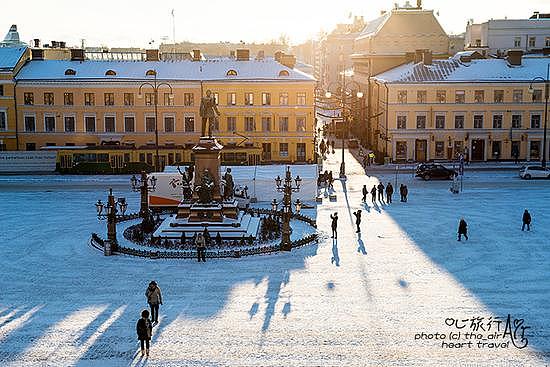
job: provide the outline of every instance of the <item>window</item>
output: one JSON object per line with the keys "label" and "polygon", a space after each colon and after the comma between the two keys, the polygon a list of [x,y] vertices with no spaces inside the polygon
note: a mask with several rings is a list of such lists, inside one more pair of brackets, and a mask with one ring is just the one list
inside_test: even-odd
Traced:
{"label": "window", "polygon": [[213,94],[215,105],[219,105],[219,94],[218,92],[214,92]]}
{"label": "window", "polygon": [[148,132],[154,132],[155,130],[156,125],[156,121],[155,117],[150,116],[146,116],[145,119],[145,131]]}
{"label": "window", "polygon": [[124,99],[124,106],[133,106],[134,104],[134,94],[132,93],[124,93],[123,97]]}
{"label": "window", "polygon": [[436,101],[439,103],[445,103],[446,101],[446,91],[444,90],[437,90],[436,93]]}
{"label": "window", "polygon": [[436,119],[435,117],[436,123],[436,129],[445,129],[445,116],[443,115],[436,115]]}
{"label": "window", "polygon": [[501,141],[493,141],[492,144],[492,150],[491,150],[493,158],[498,159],[499,159],[501,152]]}
{"label": "window", "polygon": [[270,132],[271,130],[271,117],[262,117],[262,131],[266,132]]}
{"label": "window", "polygon": [[7,123],[6,112],[4,111],[0,111],[0,131],[6,131],[7,129]]}
{"label": "window", "polygon": [[444,142],[442,141],[436,141],[435,144],[435,158],[444,158]]}
{"label": "window", "polygon": [[93,93],[84,93],[84,104],[87,106],[94,106],[95,104],[95,94]]}
{"label": "window", "polygon": [[306,105],[306,93],[297,93],[297,105]]}
{"label": "window", "polygon": [[532,114],[531,117],[531,123],[530,127],[533,129],[537,129],[540,128],[541,124],[541,115],[539,114]]}
{"label": "window", "polygon": [[502,90],[495,90],[494,93],[494,103],[503,103],[504,101],[504,91]]}
{"label": "window", "polygon": [[542,89],[536,89],[532,91],[534,92],[533,93],[532,98],[533,102],[542,102]]}
{"label": "window", "polygon": [[417,91],[417,103],[427,103],[427,91],[423,90],[419,91]]}
{"label": "window", "polygon": [[279,146],[279,153],[280,157],[288,157],[288,143],[280,143]]}
{"label": "window", "polygon": [[134,132],[135,130],[135,118],[132,116],[125,116],[124,118],[124,122],[125,132]]}
{"label": "window", "polygon": [[[477,129],[482,129],[483,127],[483,115],[480,115],[478,114],[473,116],[473,127]],[[493,127],[495,127],[494,125]]]}
{"label": "window", "polygon": [[236,71],[232,69],[231,69],[227,71],[226,76],[236,76],[238,75]]}
{"label": "window", "polygon": [[299,132],[305,132],[306,130],[306,118],[304,117],[297,117],[296,120],[296,131]]}
{"label": "window", "polygon": [[281,77],[284,76],[289,76],[289,72],[286,70],[281,70],[278,75]]}
{"label": "window", "polygon": [[528,38],[528,47],[535,47],[536,43],[536,37],[532,36]]}
{"label": "window", "polygon": [[44,130],[47,132],[55,132],[56,128],[56,123],[55,116],[45,116],[44,119]]}
{"label": "window", "polygon": [[475,90],[474,95],[474,102],[477,103],[484,103],[484,91],[482,90]]}
{"label": "window", "polygon": [[266,92],[262,93],[262,105],[271,105],[271,94],[269,93],[264,93]]}
{"label": "window", "polygon": [[514,37],[514,47],[521,47],[521,37]]}
{"label": "window", "polygon": [[116,72],[113,70],[107,70],[105,73],[106,76],[116,76]]}
{"label": "window", "polygon": [[236,93],[232,92],[233,93],[227,93],[227,105],[236,105]]}
{"label": "window", "polygon": [[[493,115],[493,128],[499,129],[502,128],[503,116],[500,114],[495,114],[497,115]],[[475,121],[474,119],[474,123],[475,125]]]}
{"label": "window", "polygon": [[245,93],[245,105],[253,105],[254,103],[254,97],[253,93]]}
{"label": "window", "polygon": [[523,101],[523,90],[519,89],[520,90],[513,90],[513,102],[518,103],[524,102]]}
{"label": "window", "polygon": [[153,93],[145,93],[145,105],[150,106],[155,104],[155,94]]}
{"label": "window", "polygon": [[407,117],[403,115],[399,115],[401,116],[397,116],[397,129],[406,129],[406,127]]}
{"label": "window", "polygon": [[115,121],[115,117],[113,116],[106,116],[104,117],[105,127],[105,132],[115,132],[116,130]]}
{"label": "window", "polygon": [[24,104],[27,105],[33,105],[34,103],[34,96],[32,92],[28,92],[24,93]]}
{"label": "window", "polygon": [[65,116],[64,119],[64,126],[65,132],[74,132],[75,130],[75,117],[73,116]]}
{"label": "window", "polygon": [[256,130],[255,125],[255,120],[253,116],[245,116],[245,131],[252,132]]}
{"label": "window", "polygon": [[550,47],[550,37],[546,37],[545,40],[545,47]]}
{"label": "window", "polygon": [[425,129],[426,127],[426,116],[424,115],[417,115],[416,118],[416,128],[419,129]]}
{"label": "window", "polygon": [[[455,129],[464,129],[464,122],[465,120],[464,115],[455,115]],[[475,116],[474,119],[475,121]]]}
{"label": "window", "polygon": [[53,105],[54,103],[54,94],[50,92],[45,92],[44,95],[44,105]]}
{"label": "window", "polygon": [[0,86],[0,96],[4,96],[4,87],[1,83]]}
{"label": "window", "polygon": [[184,106],[193,106],[194,104],[194,94],[192,93],[184,93]]}
{"label": "window", "polygon": [[107,106],[113,106],[114,104],[114,93],[104,93],[104,105]]}
{"label": "window", "polygon": [[397,141],[396,144],[396,158],[399,159],[406,159],[407,157],[407,142],[405,141]]}
{"label": "window", "polygon": [[466,103],[465,102],[465,91],[463,90],[457,90],[455,93],[455,103],[460,104]]}
{"label": "window", "polygon": [[522,122],[522,116],[519,114],[513,114],[512,117],[512,128],[521,128]]}
{"label": "window", "polygon": [[227,119],[227,131],[232,132],[236,131],[236,117],[232,116],[228,116]]}
{"label": "window", "polygon": [[401,104],[407,103],[407,91],[405,90],[399,90],[397,93],[397,99],[398,103],[403,103]]}
{"label": "window", "polygon": [[164,131],[167,132],[174,132],[175,124],[174,117],[172,116],[168,116],[164,117]]}
{"label": "window", "polygon": [[174,97],[172,93],[164,93],[164,105],[167,106],[173,106],[174,104]]}
{"label": "window", "polygon": [[540,157],[540,148],[541,146],[540,141],[531,141],[530,144],[529,158],[532,159],[539,159]]}
{"label": "window", "polygon": [[65,70],[64,74],[67,75],[76,75],[76,71],[72,69],[68,69],[66,70]]}
{"label": "window", "polygon": [[96,120],[95,116],[85,116],[85,126],[86,132],[87,132],[91,133],[96,131]]}
{"label": "window", "polygon": [[282,132],[287,132],[288,130],[288,122],[289,118],[287,117],[280,117],[279,120],[279,131]]}
{"label": "window", "polygon": [[65,93],[64,94],[64,105],[74,105],[74,98],[73,93],[67,92]]}
{"label": "window", "polygon": [[35,151],[36,149],[36,143],[26,143],[26,150],[29,151]]}
{"label": "window", "polygon": [[288,105],[289,102],[288,97],[288,93],[280,93],[279,100],[279,104],[282,105]]}
{"label": "window", "polygon": [[195,117],[193,116],[185,116],[184,119],[184,128],[185,132],[194,132],[195,130]]}
{"label": "window", "polygon": [[36,131],[35,116],[25,116],[24,119],[25,131],[29,132],[33,132]]}

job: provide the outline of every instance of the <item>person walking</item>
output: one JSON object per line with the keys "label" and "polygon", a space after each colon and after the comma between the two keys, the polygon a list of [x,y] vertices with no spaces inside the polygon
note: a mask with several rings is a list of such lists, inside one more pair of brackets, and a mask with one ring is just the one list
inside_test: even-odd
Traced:
{"label": "person walking", "polygon": [[332,221],[331,225],[332,233],[332,237],[330,238],[336,239],[337,237],[337,229],[338,215],[336,211],[334,214],[330,216],[330,217]]}
{"label": "person walking", "polygon": [[202,233],[198,233],[195,243],[197,252],[197,262],[202,262],[200,261],[206,262],[205,256],[206,248],[206,241]]}
{"label": "person walking", "polygon": [[376,201],[376,197],[377,189],[375,184],[371,190],[371,198],[374,205]]}
{"label": "person walking", "polygon": [[334,180],[332,171],[329,171],[328,176],[328,181],[329,189],[333,189],[333,184]]}
{"label": "person walking", "polygon": [[362,202],[366,202],[366,198],[368,193],[368,188],[367,190],[366,185],[363,185],[362,192],[363,197],[362,198]]}
{"label": "person walking", "polygon": [[389,181],[386,187],[386,200],[388,204],[391,203],[392,203],[393,188],[393,187],[390,182]]}
{"label": "person walking", "polygon": [[461,237],[462,235],[464,236],[466,240],[468,240],[467,229],[467,224],[463,217],[462,219],[461,217],[459,224],[458,231],[458,241],[461,241]]}
{"label": "person walking", "polygon": [[152,336],[152,324],[149,318],[149,311],[145,309],[141,313],[141,318],[137,321],[136,328],[138,339],[140,341],[141,353],[142,357],[144,355],[149,356],[150,341]]}
{"label": "person walking", "polygon": [[401,202],[407,202],[407,198],[408,190],[407,186],[403,184],[400,185],[400,190]]}
{"label": "person walking", "polygon": [[384,203],[384,185],[380,182],[378,185],[378,200],[382,203]]}
{"label": "person walking", "polygon": [[335,153],[335,147],[334,149],[335,145],[335,141],[333,140],[331,140],[332,155],[333,154]]}
{"label": "person walking", "polygon": [[360,209],[355,212],[353,212],[353,213],[356,218],[356,223],[355,221],[357,228],[356,233],[360,233],[361,214],[361,210]]}
{"label": "person walking", "polygon": [[151,310],[151,318],[153,323],[156,324],[158,323],[159,306],[162,305],[162,294],[160,289],[157,284],[154,280],[150,282],[148,287],[145,293],[146,298]]}
{"label": "person walking", "polygon": [[523,232],[525,228],[527,225],[527,231],[530,231],[531,216],[527,209],[525,209],[522,220],[523,224],[522,226],[522,230]]}
{"label": "person walking", "polygon": [[324,140],[321,139],[321,142],[319,147],[322,159],[325,159],[326,148],[327,148],[325,144]]}

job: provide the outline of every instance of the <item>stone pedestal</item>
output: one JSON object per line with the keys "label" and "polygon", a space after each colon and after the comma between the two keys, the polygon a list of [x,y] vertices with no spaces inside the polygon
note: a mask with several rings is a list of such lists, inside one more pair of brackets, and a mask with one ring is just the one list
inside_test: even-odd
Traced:
{"label": "stone pedestal", "polygon": [[[212,195],[213,201],[221,201],[220,187],[221,189],[220,156],[223,146],[217,142],[216,138],[205,137],[201,137],[198,144],[193,147],[192,149],[195,159],[195,168],[194,172],[195,178],[195,182],[200,182],[203,173],[205,169],[208,169],[214,180],[215,184]],[[199,195],[195,192],[193,192],[193,199],[197,200]]]}

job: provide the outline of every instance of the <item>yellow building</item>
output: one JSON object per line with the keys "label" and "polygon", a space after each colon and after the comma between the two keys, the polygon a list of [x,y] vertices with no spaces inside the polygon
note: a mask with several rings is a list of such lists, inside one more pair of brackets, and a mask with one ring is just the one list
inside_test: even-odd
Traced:
{"label": "yellow building", "polygon": [[[19,129],[19,150],[31,150],[49,146],[84,146],[151,147],[155,140],[155,105],[154,89],[148,84],[154,84],[155,78],[151,70],[155,71],[157,83],[165,83],[158,88],[158,126],[161,161],[163,165],[191,161],[191,147],[198,141],[201,130],[201,119],[199,113],[201,97],[210,89],[215,95],[220,113],[215,135],[226,146],[223,159],[229,163],[306,162],[314,159],[314,79],[310,76],[293,69],[288,57],[281,59],[286,65],[269,58],[251,60],[247,51],[242,49],[235,58],[172,62],[148,61],[32,60],[25,65],[17,76],[18,125]],[[180,158],[164,152],[179,146],[184,147]],[[138,160],[150,163],[151,158],[149,154],[138,154]]]}
{"label": "yellow building", "polygon": [[28,57],[28,48],[24,46],[22,47],[0,47],[0,151],[5,150],[15,150],[17,145],[16,109],[15,96],[15,87],[14,76],[20,69]]}
{"label": "yellow building", "polygon": [[540,80],[532,81],[536,76],[545,78],[550,62],[550,57],[536,56],[522,56],[521,51],[509,53],[508,59],[472,59],[469,52],[459,53],[450,59],[406,64],[375,76],[370,93],[375,113],[381,113],[372,124],[375,134],[374,149],[396,161],[455,160],[458,154],[463,154],[472,161],[509,160],[516,158],[537,161],[542,159],[543,128],[545,115],[544,94],[544,84]]}

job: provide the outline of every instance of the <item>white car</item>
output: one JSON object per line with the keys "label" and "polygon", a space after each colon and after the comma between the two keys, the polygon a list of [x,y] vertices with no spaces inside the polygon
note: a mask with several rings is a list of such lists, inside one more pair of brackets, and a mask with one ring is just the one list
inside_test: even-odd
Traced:
{"label": "white car", "polygon": [[546,178],[550,179],[550,169],[548,168],[544,168],[541,166],[526,166],[521,169],[520,168],[519,176],[523,179],[542,178]]}

